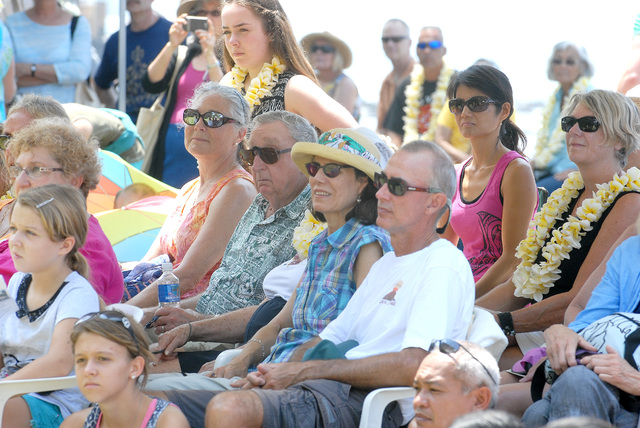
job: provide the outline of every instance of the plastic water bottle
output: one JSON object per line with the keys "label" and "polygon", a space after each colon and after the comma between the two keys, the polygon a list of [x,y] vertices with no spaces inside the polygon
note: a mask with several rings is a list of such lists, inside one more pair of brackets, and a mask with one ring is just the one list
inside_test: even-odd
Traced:
{"label": "plastic water bottle", "polygon": [[170,306],[175,307],[179,307],[180,299],[180,295],[179,280],[173,272],[173,267],[172,263],[163,263],[162,266],[163,273],[157,281],[158,287],[158,299],[160,307]]}

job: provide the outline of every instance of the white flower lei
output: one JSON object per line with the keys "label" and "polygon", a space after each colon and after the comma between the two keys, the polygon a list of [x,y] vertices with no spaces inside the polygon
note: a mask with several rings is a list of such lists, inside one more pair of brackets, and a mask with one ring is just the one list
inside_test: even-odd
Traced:
{"label": "white flower lei", "polygon": [[[244,97],[248,103],[252,112],[255,105],[260,105],[260,99],[266,96],[271,95],[271,91],[278,81],[279,74],[286,70],[286,65],[283,64],[278,56],[274,55],[271,63],[264,63],[260,72],[257,76],[252,79]],[[227,78],[220,83],[234,87],[242,94],[245,80],[249,70],[241,68],[236,65],[232,69],[230,75],[230,82]]]}
{"label": "white flower lei", "polygon": [[[556,104],[558,91],[563,89],[559,86],[552,94],[543,112],[542,126],[538,133],[534,156],[535,166],[538,169],[544,169],[553,158],[556,153],[564,147],[565,143],[565,134],[560,125],[559,121],[553,133],[549,137],[549,132],[551,125],[550,120]],[[589,86],[590,80],[588,77],[582,77],[576,81],[569,91],[567,95],[563,97],[562,105],[566,106],[573,95],[577,93],[585,92]]]}
{"label": "white flower lei", "polygon": [[437,125],[437,120],[440,112],[444,105],[446,98],[446,91],[454,71],[444,64],[437,81],[436,85],[436,89],[432,95],[431,110],[431,117],[428,129],[424,134],[418,135],[418,121],[423,93],[424,75],[424,67],[420,64],[416,62],[411,73],[410,82],[405,91],[406,102],[403,110],[405,114],[403,118],[404,124],[403,126],[404,134],[403,144],[417,139],[421,139],[433,141]]}
{"label": "white flower lei", "polygon": [[[577,197],[584,185],[580,172],[572,172],[559,190],[552,193],[547,202],[535,216],[531,223],[525,239],[519,243],[516,254],[522,261],[514,273],[513,280],[515,287],[514,295],[540,301],[559,278],[561,273],[559,267],[563,259],[570,258],[569,253],[575,248],[580,248],[580,239],[592,228],[591,223],[598,221],[603,213],[622,191],[640,190],[640,170],[633,166],[622,176],[614,175],[613,180],[605,184],[597,184],[598,190],[592,198],[585,199],[574,216],[570,216],[560,229],[553,229],[554,224],[566,212],[571,201]],[[552,237],[542,249],[543,262],[536,263],[537,257],[550,232]]]}
{"label": "white flower lei", "polygon": [[293,239],[292,243],[297,252],[299,259],[304,261],[308,256],[308,249],[311,241],[321,232],[327,227],[327,223],[318,221],[307,208],[304,217],[300,224],[294,230]]}

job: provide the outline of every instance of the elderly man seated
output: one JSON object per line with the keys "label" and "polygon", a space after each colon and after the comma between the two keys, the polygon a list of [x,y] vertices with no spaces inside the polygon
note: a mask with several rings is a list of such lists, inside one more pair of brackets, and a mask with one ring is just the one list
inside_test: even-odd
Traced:
{"label": "elderly man seated", "polygon": [[480,346],[470,342],[457,342],[449,339],[432,341],[428,354],[422,362],[416,374],[413,385],[417,392],[413,404],[416,415],[409,428],[448,428],[456,418],[462,415],[494,407],[498,397],[498,388],[499,372],[496,360],[489,352]]}
{"label": "elderly man seated", "polygon": [[[415,142],[404,146],[392,156],[384,172],[376,175],[378,207],[378,225],[389,231],[394,251],[386,254],[372,266],[370,272],[343,311],[319,336],[327,347],[353,340],[357,344],[340,359],[258,365],[258,370],[230,386],[252,388],[247,391],[232,391],[219,394],[213,391],[166,391],[166,396],[186,413],[192,426],[202,426],[206,409],[206,426],[327,426],[334,420],[345,426],[357,426],[363,401],[369,390],[387,386],[411,385],[419,365],[426,355],[432,340],[441,338],[464,339],[472,317],[474,294],[474,286],[470,268],[462,253],[447,241],[439,238],[435,230],[438,220],[447,210],[449,201],[454,192],[455,176],[453,165],[444,151],[431,142]],[[413,415],[411,402],[392,409],[385,419],[393,426],[408,422]]]}

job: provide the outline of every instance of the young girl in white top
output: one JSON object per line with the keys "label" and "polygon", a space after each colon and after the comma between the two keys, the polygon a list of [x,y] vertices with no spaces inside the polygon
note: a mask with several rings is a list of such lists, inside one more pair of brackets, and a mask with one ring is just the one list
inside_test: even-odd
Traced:
{"label": "young girl in white top", "polygon": [[[8,286],[8,293],[11,298],[0,303],[0,311],[5,314],[4,321],[0,326],[0,347],[3,357],[0,380],[11,380],[66,376],[73,372],[73,356],[69,337],[75,321],[86,314],[99,309],[99,298],[87,279],[89,273],[87,262],[78,250],[85,242],[88,227],[85,200],[80,191],[73,187],[50,184],[22,191],[11,211],[9,249],[18,272],[11,277]],[[65,417],[88,404],[76,388],[14,397],[7,403],[1,427],[58,427]]]}
{"label": "young girl in white top", "polygon": [[188,421],[177,407],[164,400],[149,397],[140,390],[146,382],[149,362],[153,357],[149,350],[149,341],[141,326],[120,312],[114,311],[106,311],[87,315],[76,323],[71,334],[71,340],[75,357],[75,369],[79,387],[86,398],[97,405],[91,408],[79,411],[63,421],[62,428],[138,427],[145,428],[189,428]]}

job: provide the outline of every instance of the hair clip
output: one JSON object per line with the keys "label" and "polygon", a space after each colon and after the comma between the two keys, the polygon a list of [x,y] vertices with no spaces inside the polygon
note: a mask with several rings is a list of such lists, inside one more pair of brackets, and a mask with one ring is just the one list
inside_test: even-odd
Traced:
{"label": "hair clip", "polygon": [[53,201],[54,201],[54,199],[53,197],[36,205],[37,206],[35,207],[39,209]]}

